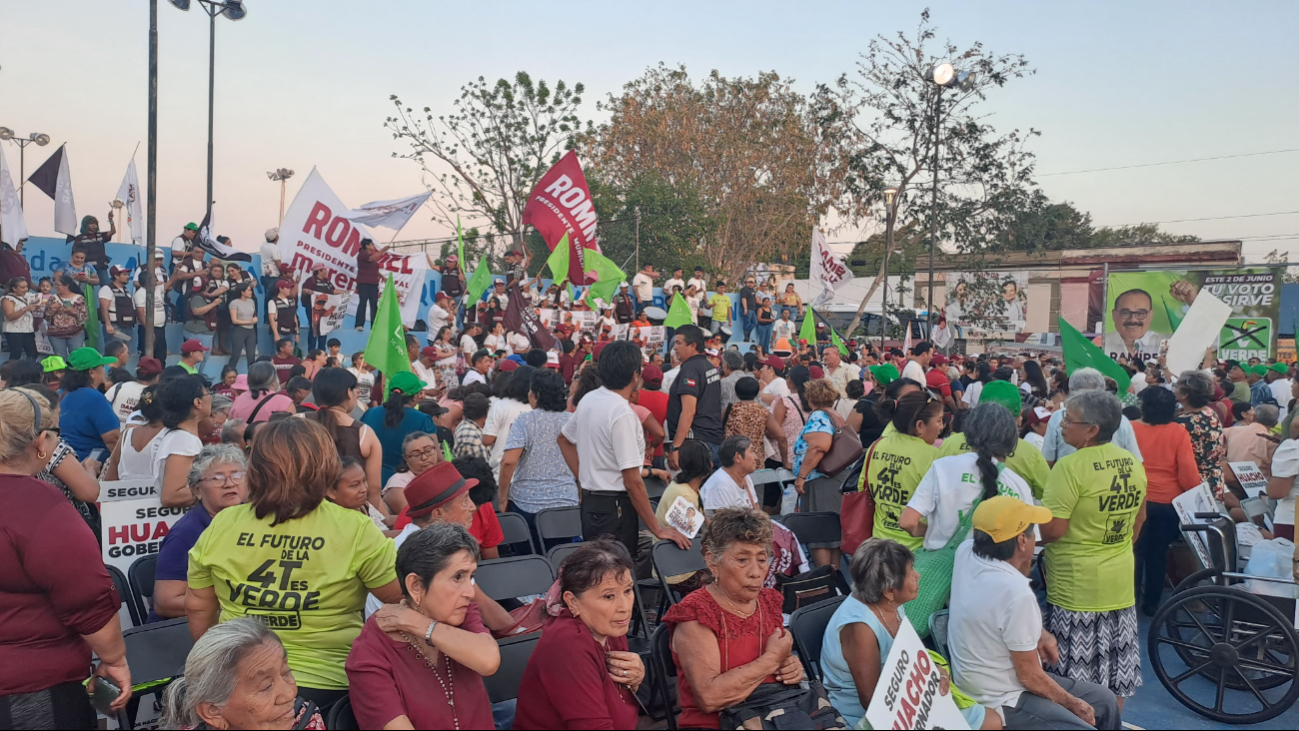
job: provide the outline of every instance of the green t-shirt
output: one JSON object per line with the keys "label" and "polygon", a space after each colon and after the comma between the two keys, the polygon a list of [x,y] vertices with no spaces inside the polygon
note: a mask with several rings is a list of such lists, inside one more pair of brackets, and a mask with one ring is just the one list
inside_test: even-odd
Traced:
{"label": "green t-shirt", "polygon": [[1134,523],[1145,498],[1147,481],[1143,466],[1131,453],[1111,443],[1077,451],[1060,459],[1050,474],[1042,501],[1055,518],[1069,519],[1066,534],[1046,547],[1047,590],[1050,603],[1068,610],[1082,612],[1101,612],[1127,608],[1134,605],[1134,562],[1132,540]]}
{"label": "green t-shirt", "polygon": [[732,301],[726,294],[716,293],[708,300],[712,310],[712,320],[724,323],[729,323],[731,319],[731,315]]}
{"label": "green t-shirt", "polygon": [[[1041,500],[1050,474],[1050,468],[1040,450],[1021,438],[1017,447],[1005,460],[1006,466],[1028,482],[1036,499]],[[963,433],[955,433],[943,441],[939,451],[941,457],[953,456],[962,453],[972,451]]]}
{"label": "green t-shirt", "polygon": [[899,526],[900,516],[933,461],[939,457],[938,450],[920,438],[900,433],[896,430],[876,441],[867,466],[863,471],[858,490],[868,485],[875,504],[873,537],[895,540],[914,551],[920,548],[924,537],[913,537]]}
{"label": "green t-shirt", "polygon": [[183,361],[178,362],[177,364],[193,375],[197,375],[199,371],[197,368],[187,363]]}
{"label": "green t-shirt", "polygon": [[271,527],[273,516],[257,519],[250,504],[233,507],[220,511],[189,553],[188,586],[198,589],[215,586],[223,620],[252,615],[266,622],[279,635],[298,684],[308,688],[336,690],[349,687],[343,664],[363,626],[363,611],[368,591],[395,581],[395,543],[384,535],[366,515],[326,501],[306,516]]}

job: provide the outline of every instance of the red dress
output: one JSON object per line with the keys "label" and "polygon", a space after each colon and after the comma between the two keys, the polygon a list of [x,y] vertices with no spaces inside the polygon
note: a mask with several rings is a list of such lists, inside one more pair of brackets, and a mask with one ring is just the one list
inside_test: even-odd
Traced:
{"label": "red dress", "polygon": [[[722,608],[707,589],[695,590],[680,603],[670,608],[662,619],[671,629],[684,622],[695,621],[711,631],[717,637],[722,673],[754,661],[760,657],[765,648],[765,639],[783,625],[782,612],[783,596],[773,589],[763,588],[758,599],[759,611],[745,619]],[[678,696],[681,708],[677,724],[683,728],[719,728],[719,714],[699,711],[674,647],[672,655],[678,670]],[[763,679],[764,683],[776,682],[772,674]]]}
{"label": "red dress", "polygon": [[600,646],[583,623],[569,615],[549,619],[523,674],[519,689],[514,729],[636,729],[639,707],[629,687],[613,682],[606,667],[605,651],[628,651],[627,637],[608,637],[605,647]]}

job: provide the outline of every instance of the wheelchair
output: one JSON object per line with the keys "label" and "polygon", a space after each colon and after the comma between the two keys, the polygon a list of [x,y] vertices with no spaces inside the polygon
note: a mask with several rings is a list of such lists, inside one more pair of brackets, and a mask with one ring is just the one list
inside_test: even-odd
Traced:
{"label": "wheelchair", "polygon": [[1246,580],[1271,582],[1293,589],[1295,581],[1240,573],[1235,527],[1228,517],[1215,513],[1196,513],[1195,518],[1204,522],[1179,526],[1188,543],[1198,539],[1207,550],[1210,563],[1183,580],[1152,618],[1147,638],[1147,652],[1156,676],[1169,693],[1187,708],[1213,721],[1230,724],[1250,724],[1268,721],[1291,708],[1299,696],[1296,665],[1299,660],[1299,636],[1295,628],[1295,599],[1254,594],[1246,590]]}

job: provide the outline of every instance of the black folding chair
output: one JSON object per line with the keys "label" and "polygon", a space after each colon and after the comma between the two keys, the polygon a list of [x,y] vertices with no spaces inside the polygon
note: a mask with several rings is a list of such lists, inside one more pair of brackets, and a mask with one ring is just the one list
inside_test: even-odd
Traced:
{"label": "black folding chair", "polygon": [[831,617],[846,597],[840,596],[797,610],[790,617],[789,628],[793,635],[797,651],[808,676],[823,680],[820,664],[822,641]]}
{"label": "black folding chair", "polygon": [[157,554],[142,556],[132,563],[127,572],[133,596],[141,612],[142,617],[147,618],[153,604],[155,577],[158,558]]}
{"label": "black folding chair", "polygon": [[360,731],[360,726],[354,714],[349,696],[345,696],[335,703],[328,713],[325,726],[332,731]]}
{"label": "black folding chair", "polygon": [[842,531],[839,513],[830,512],[812,512],[810,513],[791,513],[784,516],[783,524],[792,531],[805,548],[839,548],[841,544]]}
{"label": "black folding chair", "polygon": [[646,489],[648,498],[652,501],[656,502],[663,494],[666,491],[667,485],[663,480],[657,477],[652,476],[643,478],[643,483]]}
{"label": "black folding chair", "polygon": [[[496,516],[501,526],[504,536],[502,545],[508,545],[514,556],[526,555],[537,553],[532,541],[532,533],[525,519],[517,513],[509,512],[502,513],[498,512]],[[526,546],[526,550],[521,550],[521,546]]]}
{"label": "black folding chair", "polygon": [[682,599],[668,584],[667,577],[691,573],[706,568],[701,549],[701,541],[693,540],[690,549],[683,550],[671,541],[661,540],[652,547],[651,560],[658,578],[665,602],[669,605],[674,605]]}
{"label": "black folding chair", "polygon": [[[665,715],[667,728],[673,730],[678,729],[676,719],[678,710],[675,700],[676,696],[675,691],[676,667],[671,655],[671,631],[667,624],[660,624],[655,630],[651,638],[651,651],[650,655],[652,679],[652,702]],[[651,715],[658,721],[658,716]]]}
{"label": "black folding chair", "polygon": [[558,577],[559,568],[565,558],[583,545],[580,541],[577,543],[567,543],[556,545],[547,552],[546,556],[555,572]]}
{"label": "black folding chair", "polygon": [[126,604],[133,628],[144,624],[144,618],[137,604],[128,579],[119,569],[114,566],[106,564],[106,568],[120,597],[122,603]]}
{"label": "black folding chair", "polygon": [[575,538],[581,540],[583,533],[581,519],[580,507],[570,507],[545,509],[538,512],[535,517],[535,524],[538,536],[542,545],[537,548],[542,551],[547,551],[556,544],[571,542]]}
{"label": "black folding chair", "polygon": [[477,585],[491,598],[498,601],[505,599],[546,593],[554,582],[555,573],[546,557],[532,555],[494,559],[479,563],[475,578]]}
{"label": "black folding chair", "polygon": [[185,663],[194,642],[190,634],[187,619],[178,618],[123,630],[126,658],[131,671],[133,686],[138,692],[128,703],[126,712],[119,715],[119,721],[126,730],[133,728],[141,695],[161,694],[173,679],[183,674]]}
{"label": "black folding chair", "polygon": [[498,703],[518,698],[518,690],[528,662],[541,636],[540,631],[528,634],[504,639],[498,641],[501,657],[497,673],[483,678],[491,703]]}

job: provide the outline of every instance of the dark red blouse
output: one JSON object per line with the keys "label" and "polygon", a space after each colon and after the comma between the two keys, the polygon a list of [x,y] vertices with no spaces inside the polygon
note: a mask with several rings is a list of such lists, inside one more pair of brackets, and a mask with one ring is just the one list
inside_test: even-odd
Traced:
{"label": "dark red blouse", "polygon": [[[782,614],[783,596],[774,589],[764,588],[758,597],[759,611],[745,619],[722,608],[705,588],[691,593],[680,603],[670,608],[662,620],[672,628],[681,623],[695,621],[709,629],[717,637],[722,673],[754,661],[760,657],[765,648],[765,639],[784,624]],[[678,669],[678,696],[681,708],[678,723],[681,728],[719,728],[719,715],[699,710],[678,658],[678,653],[673,649],[673,660]],[[763,683],[776,682],[774,676],[768,675]]]}
{"label": "dark red blouse", "polygon": [[357,254],[357,270],[356,283],[361,284],[380,284],[379,261],[382,255],[376,255],[373,247]]}
{"label": "dark red blouse", "polygon": [[606,667],[606,651],[628,651],[626,636],[607,639],[607,648],[600,646],[582,622],[570,616],[552,618],[546,625],[524,672],[519,690],[514,729],[634,729],[637,723],[638,706],[630,687],[613,682]]}
{"label": "dark red blouse", "polygon": [[0,658],[0,696],[40,691],[62,683],[83,681],[90,675],[91,649],[81,636],[98,631],[115,618],[121,602],[101,557],[100,546],[87,524],[57,488],[28,476],[5,474],[0,475]]}

